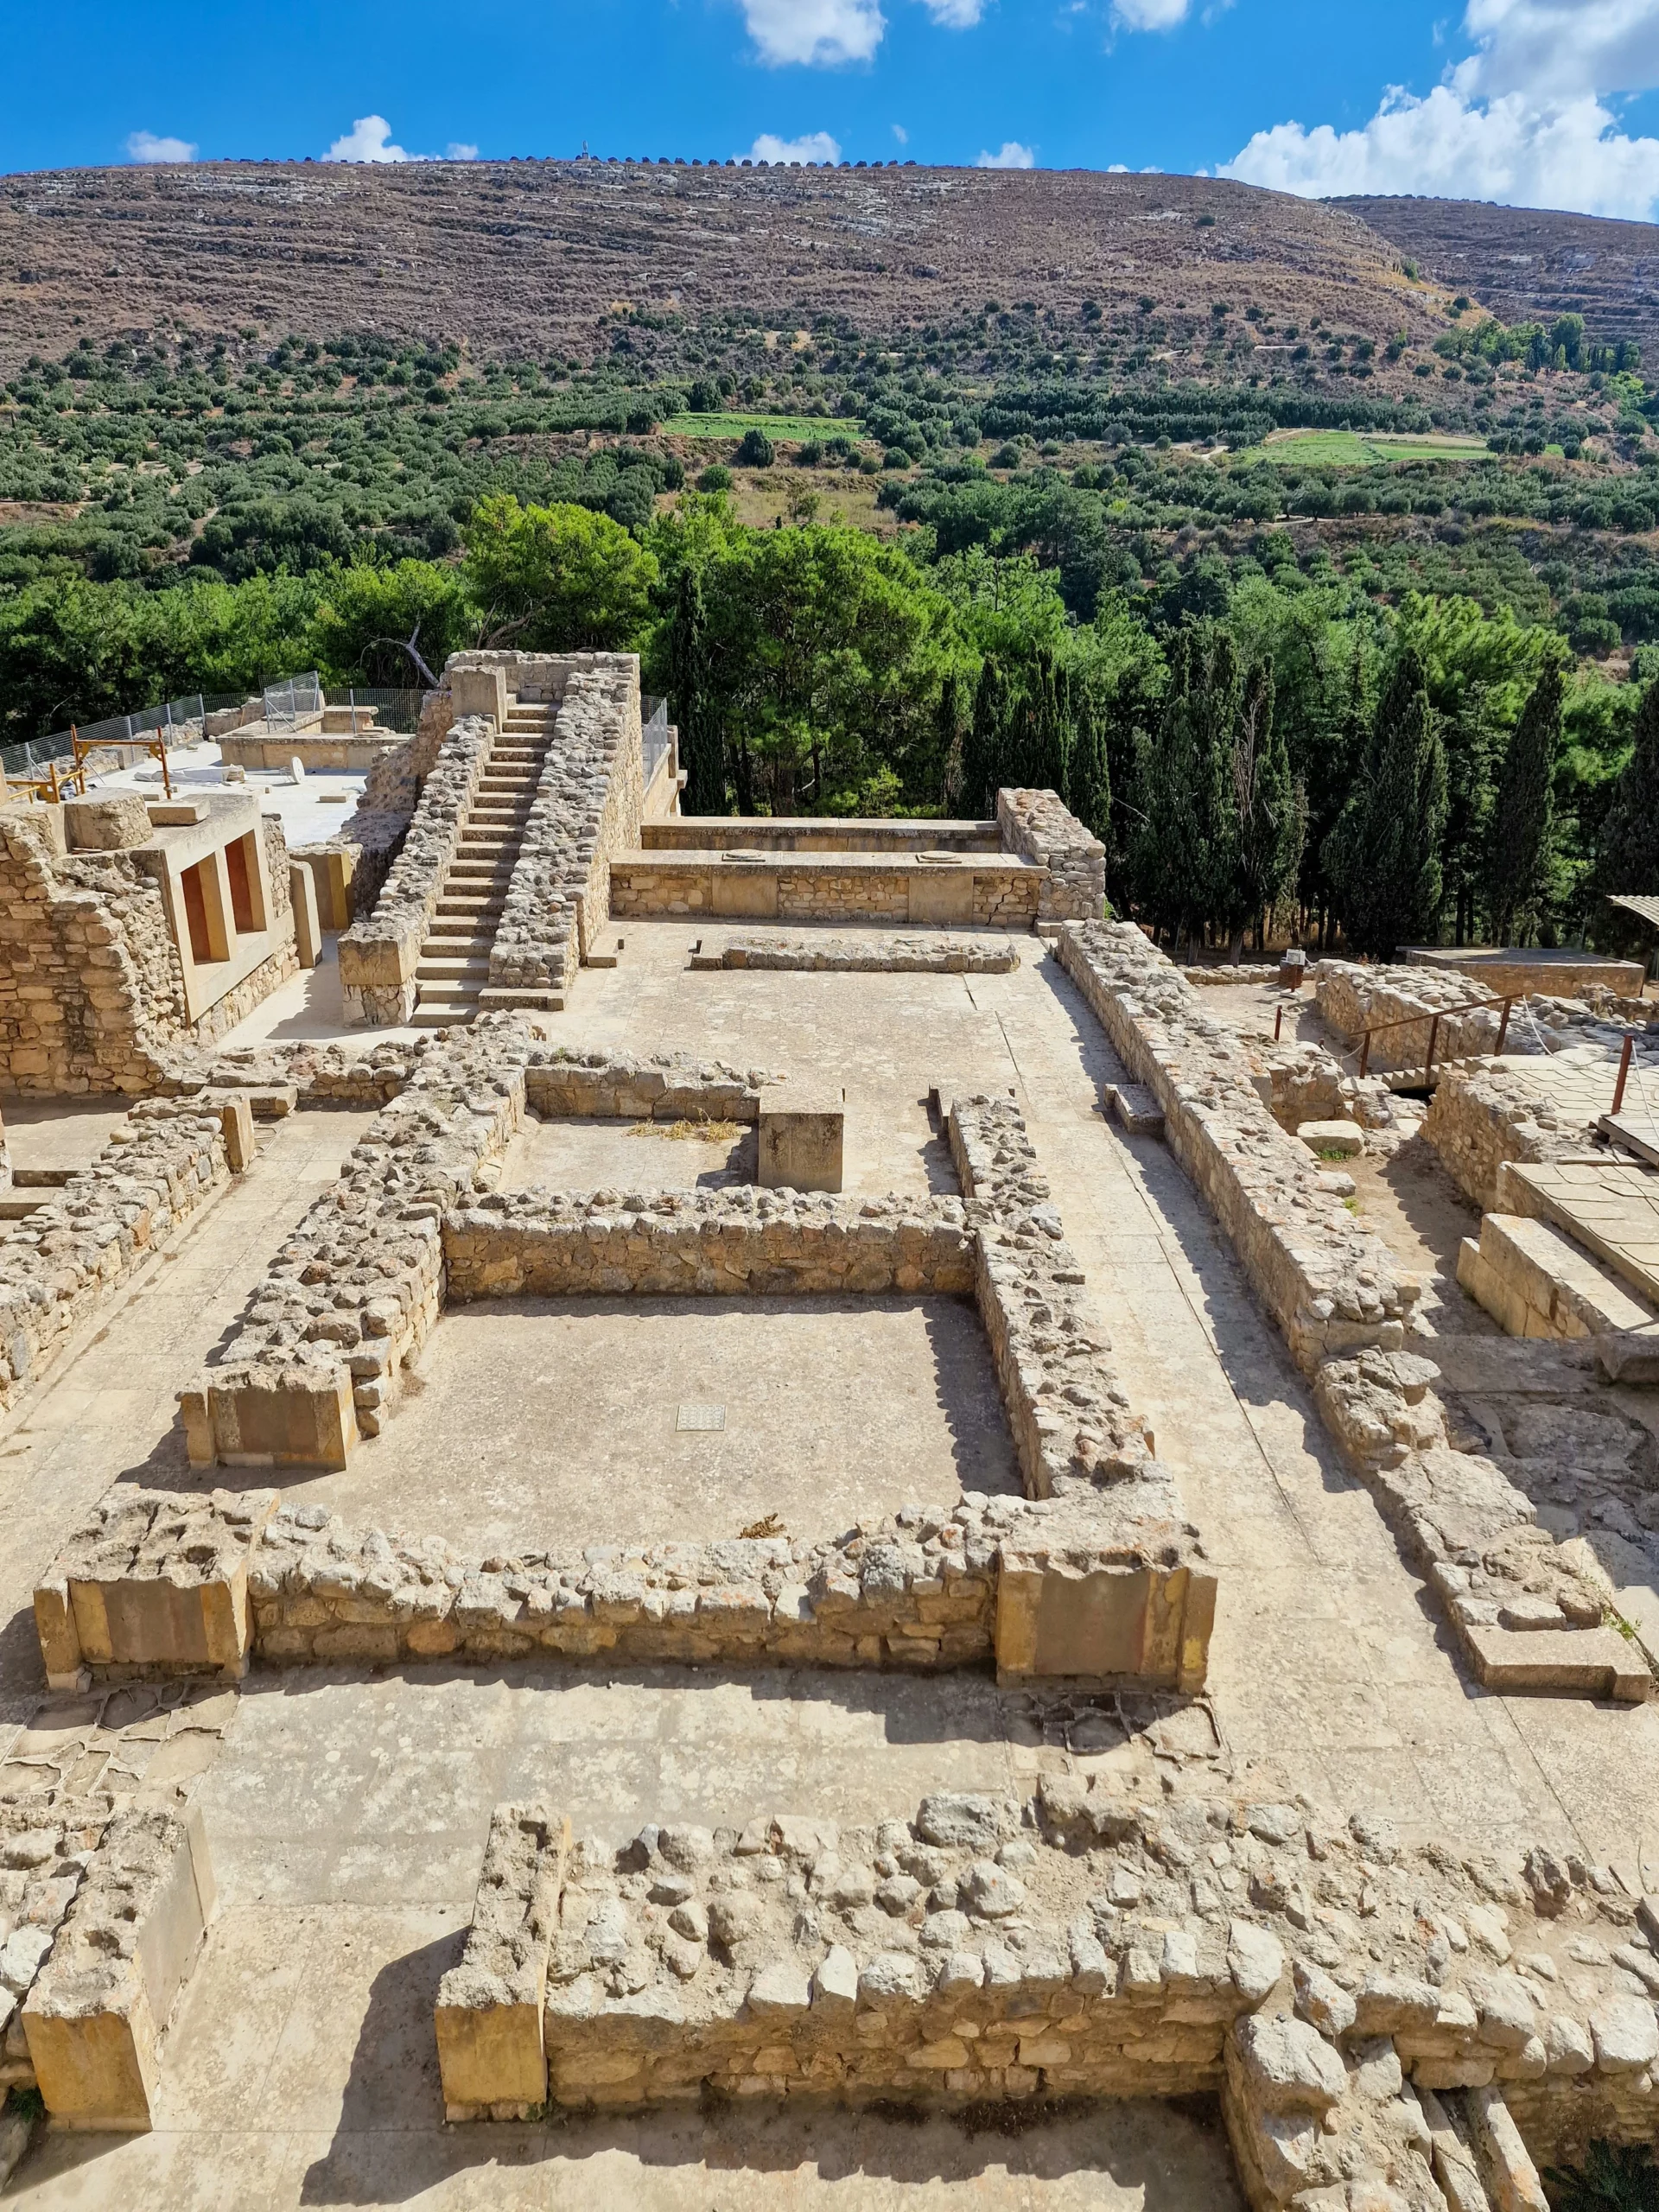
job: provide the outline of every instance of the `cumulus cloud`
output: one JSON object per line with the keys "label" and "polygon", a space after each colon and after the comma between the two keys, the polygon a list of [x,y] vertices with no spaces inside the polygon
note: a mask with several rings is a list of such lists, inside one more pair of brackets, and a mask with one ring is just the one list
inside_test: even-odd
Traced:
{"label": "cumulus cloud", "polygon": [[924,0],[928,14],[936,25],[955,29],[971,29],[980,22],[983,12],[983,0]]}
{"label": "cumulus cloud", "polygon": [[401,163],[414,159],[404,149],[391,142],[391,127],[386,119],[375,114],[354,120],[352,130],[332,143],[324,159],[333,162]]}
{"label": "cumulus cloud", "polygon": [[772,66],[795,64],[824,67],[869,60],[885,35],[886,22],[877,0],[743,0],[745,19],[761,60]]}
{"label": "cumulus cloud", "polygon": [[839,143],[827,131],[817,131],[788,141],[768,132],[757,137],[750,150],[752,159],[779,164],[798,164],[839,162],[842,151]]}
{"label": "cumulus cloud", "polygon": [[1033,148],[1014,141],[1007,141],[995,155],[982,149],[974,166],[984,169],[1032,169],[1035,165],[1035,155]]}
{"label": "cumulus cloud", "polygon": [[1174,28],[1185,20],[1191,10],[1191,0],[1114,0],[1112,13],[1114,21],[1125,29],[1138,31],[1161,31]]}
{"label": "cumulus cloud", "polygon": [[1605,96],[1659,85],[1659,0],[1470,0],[1463,28],[1477,49],[1425,98],[1390,86],[1368,124],[1350,131],[1287,122],[1262,131],[1218,175],[1307,196],[1407,193],[1555,207],[1641,219],[1651,218],[1659,198],[1659,140],[1622,132]]}
{"label": "cumulus cloud", "polygon": [[194,161],[199,149],[196,144],[175,137],[156,135],[144,129],[130,133],[124,145],[130,161],[140,165],[185,164]]}
{"label": "cumulus cloud", "polygon": [[461,142],[452,142],[447,146],[444,158],[449,162],[476,162],[479,158],[480,149],[475,144]]}

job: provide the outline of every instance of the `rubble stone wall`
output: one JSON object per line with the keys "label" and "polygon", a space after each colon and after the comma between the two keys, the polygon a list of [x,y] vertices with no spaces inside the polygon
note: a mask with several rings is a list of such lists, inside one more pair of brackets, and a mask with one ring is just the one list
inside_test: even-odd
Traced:
{"label": "rubble stone wall", "polygon": [[1534,1064],[1491,1060],[1442,1069],[1423,1124],[1423,1137],[1433,1145],[1465,1194],[1486,1212],[1497,1207],[1499,1171],[1506,1162],[1543,1163],[1582,1151],[1590,1133],[1558,1112]]}
{"label": "rubble stone wall", "polygon": [[25,1388],[39,1380],[75,1330],[231,1176],[222,1113],[217,1106],[197,1099],[142,1100],[92,1163],[0,1239],[0,1405],[10,1409]]}
{"label": "rubble stone wall", "polygon": [[[1659,2051],[1659,1921],[1606,1870],[1538,1846],[1502,1855],[1404,1845],[1380,1816],[1193,1796],[1146,1803],[1118,1794],[1109,1779],[1046,1777],[1034,1801],[939,1791],[906,1816],[861,1827],[787,1815],[720,1828],[652,1824],[620,1848],[582,1838],[541,1806],[503,1808],[466,1954],[439,2000],[469,2011],[467,2057],[510,2036],[514,2066],[442,2062],[448,2118],[510,2117],[543,2099],[575,2109],[679,2104],[707,2094],[953,2104],[1043,2095],[1170,2096],[1218,2090],[1253,2204],[1341,2205],[1440,2206],[1446,2162],[1467,2139],[1497,2202],[1541,2202],[1503,2192],[1536,2177],[1517,2134],[1493,2154],[1512,2108],[1541,2156],[1582,2146],[1586,2124],[1620,2141],[1649,2139]],[[508,2009],[544,1982],[540,2022]]]}
{"label": "rubble stone wall", "polygon": [[1041,919],[1100,920],[1105,906],[1105,847],[1070,812],[1052,790],[1003,789],[997,793],[997,823],[1004,848],[1035,862],[1046,872],[1038,912]]}
{"label": "rubble stone wall", "polygon": [[584,656],[593,665],[573,664],[563,682],[562,700],[536,795],[524,831],[490,955],[490,988],[563,991],[571,985],[582,958],[610,910],[610,868],[613,855],[639,847],[643,804],[643,765],[638,659],[632,656]]}
{"label": "rubble stone wall", "polygon": [[958,974],[1011,972],[1020,963],[1012,942],[990,937],[906,936],[841,938],[827,935],[798,939],[753,935],[731,938],[716,952],[691,956],[691,968],[779,971]]}
{"label": "rubble stone wall", "polygon": [[1255,1089],[1235,1034],[1204,1010],[1199,997],[1137,927],[1125,924],[1098,924],[1063,929],[1059,954],[1133,1078],[1151,1089],[1164,1113],[1170,1147],[1213,1209],[1304,1372],[1313,1372],[1323,1358],[1365,1347],[1398,1348],[1421,1287],[1322,1183],[1319,1162],[1279,1126]]}
{"label": "rubble stone wall", "polygon": [[[1039,869],[1023,861],[963,859],[932,867],[883,854],[773,854],[728,858],[685,852],[654,852],[620,856],[611,868],[611,912],[615,917],[853,921],[865,918],[901,925],[932,918],[982,927],[1029,927],[1039,912],[1046,880]],[[740,849],[742,824],[734,825],[734,851]],[[948,888],[955,895],[947,909],[939,903]],[[971,879],[966,890],[957,889],[963,876]]]}
{"label": "rubble stone wall", "polygon": [[405,1022],[415,1009],[415,967],[463,826],[498,735],[489,720],[474,716],[456,722],[443,739],[435,764],[428,776],[397,857],[391,866],[372,912],[355,921],[338,939],[341,981],[350,1016],[367,1023]]}

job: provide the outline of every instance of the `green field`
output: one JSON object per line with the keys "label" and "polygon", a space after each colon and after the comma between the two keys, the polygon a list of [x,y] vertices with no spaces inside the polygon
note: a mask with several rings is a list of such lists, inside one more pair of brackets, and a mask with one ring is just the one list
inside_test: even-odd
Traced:
{"label": "green field", "polygon": [[1436,460],[1466,462],[1486,456],[1488,449],[1484,440],[1471,437],[1370,435],[1344,430],[1294,430],[1278,435],[1240,456],[1245,463],[1297,461],[1303,464],[1347,467],[1369,467],[1385,462]]}
{"label": "green field", "polygon": [[859,436],[862,427],[855,419],[739,413],[684,414],[671,416],[661,427],[664,435],[692,438],[728,439],[741,438],[751,429],[760,429],[772,439],[798,442],[837,435]]}

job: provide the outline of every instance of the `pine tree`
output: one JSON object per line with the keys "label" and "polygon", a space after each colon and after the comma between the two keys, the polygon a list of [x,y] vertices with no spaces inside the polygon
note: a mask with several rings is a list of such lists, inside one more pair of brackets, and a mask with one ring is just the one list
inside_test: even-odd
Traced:
{"label": "pine tree", "polygon": [[1263,660],[1252,670],[1245,689],[1233,747],[1234,801],[1238,818],[1236,896],[1231,919],[1236,961],[1242,950],[1244,927],[1272,907],[1295,882],[1300,864],[1306,817],[1305,797],[1293,778],[1283,732],[1275,722],[1274,677],[1271,662]]}
{"label": "pine tree", "polygon": [[1636,717],[1634,752],[1618,780],[1599,843],[1596,874],[1599,888],[1608,895],[1647,895],[1659,893],[1659,679],[1656,679],[1643,696]]}
{"label": "pine tree", "polygon": [[688,773],[683,810],[690,815],[716,815],[728,810],[723,741],[709,697],[705,613],[700,577],[689,564],[680,575],[669,640],[669,694],[679,731],[681,760]]}
{"label": "pine tree", "polygon": [[1564,684],[1560,668],[1552,664],[1543,671],[1511,737],[1499,779],[1488,849],[1488,899],[1496,943],[1503,945],[1530,932],[1547,888],[1551,851],[1553,773],[1561,742]]}
{"label": "pine tree", "polygon": [[1376,710],[1355,790],[1326,843],[1325,865],[1342,897],[1344,928],[1353,950],[1387,958],[1402,944],[1432,939],[1437,929],[1442,893],[1441,843],[1447,814],[1446,763],[1418,656],[1408,648],[1397,661]]}

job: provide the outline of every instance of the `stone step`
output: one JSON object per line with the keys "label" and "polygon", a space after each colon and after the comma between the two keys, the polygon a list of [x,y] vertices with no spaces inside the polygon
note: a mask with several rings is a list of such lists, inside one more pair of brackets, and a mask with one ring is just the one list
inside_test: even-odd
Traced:
{"label": "stone step", "polygon": [[1598,1363],[1611,1378],[1633,1384],[1659,1382],[1659,1313],[1605,1267],[1551,1224],[1535,1217],[1488,1213],[1483,1219],[1480,1241],[1463,1240],[1457,1268],[1459,1284],[1513,1337],[1534,1340],[1593,1341]]}
{"label": "stone step", "polygon": [[467,985],[480,988],[489,972],[488,957],[467,959],[423,958],[416,966],[416,976],[424,992],[429,984],[437,983]]}
{"label": "stone step", "polygon": [[564,998],[562,992],[550,988],[492,986],[480,992],[478,1003],[480,1011],[519,1009],[557,1012],[563,1010]]}
{"label": "stone step", "polygon": [[447,893],[440,898],[435,911],[437,916],[474,921],[497,918],[504,910],[505,900],[490,897],[475,899]]}
{"label": "stone step", "polygon": [[437,1030],[467,1025],[474,1019],[478,1009],[474,1003],[462,1007],[417,1007],[408,1026],[417,1030]]}

